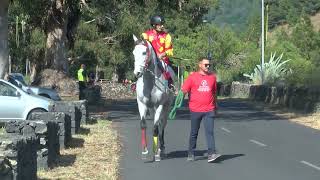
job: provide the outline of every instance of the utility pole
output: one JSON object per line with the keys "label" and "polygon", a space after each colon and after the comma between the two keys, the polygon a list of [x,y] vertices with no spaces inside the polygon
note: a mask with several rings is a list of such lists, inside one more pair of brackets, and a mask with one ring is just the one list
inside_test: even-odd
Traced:
{"label": "utility pole", "polygon": [[208,40],[209,49],[208,52],[208,60],[210,60],[211,62],[212,58],[211,46],[212,44],[212,38],[210,33],[209,31]]}
{"label": "utility pole", "polygon": [[262,34],[261,37],[261,83],[264,84],[264,56],[265,44],[264,40],[265,42],[265,27],[264,29],[265,24],[264,19],[265,21],[264,12],[264,0],[260,0],[262,1],[261,4],[261,29],[262,27],[261,34]]}
{"label": "utility pole", "polygon": [[11,55],[9,55],[9,74],[11,74],[12,70],[12,66]]}

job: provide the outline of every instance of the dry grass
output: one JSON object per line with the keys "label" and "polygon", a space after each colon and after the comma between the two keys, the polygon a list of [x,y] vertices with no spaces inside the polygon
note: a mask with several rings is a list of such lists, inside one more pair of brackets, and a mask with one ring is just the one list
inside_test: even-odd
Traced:
{"label": "dry grass", "polygon": [[288,112],[279,114],[281,113],[275,114],[286,118],[291,121],[307,126],[312,128],[320,130],[320,114],[307,114],[309,115],[297,113],[292,112]]}
{"label": "dry grass", "polygon": [[79,97],[77,96],[61,96],[61,99],[64,101],[78,101],[79,99]]}
{"label": "dry grass", "polygon": [[320,13],[319,13],[315,14],[315,15],[310,17],[312,23],[314,27],[314,29],[317,33],[320,29]]}
{"label": "dry grass", "polygon": [[[276,39],[275,36],[277,33],[278,32],[283,30],[284,31],[288,33],[289,34],[291,34],[293,29],[291,26],[290,28],[288,24],[282,24],[284,25],[279,25],[274,29],[272,31],[268,32],[268,36],[269,42],[271,39],[271,41]],[[320,13],[319,13],[314,14],[316,15],[310,16],[311,23],[313,26],[315,32],[318,32],[320,29]],[[275,41],[273,42],[271,43],[278,43]]]}
{"label": "dry grass", "polygon": [[119,165],[120,146],[117,133],[112,127],[111,122],[107,121],[98,121],[97,124],[83,126],[81,133],[78,135],[73,136],[73,139],[68,149],[61,151],[61,157],[60,157],[56,167],[53,168],[48,171],[38,171],[38,179],[54,179],[77,180],[88,180],[99,179],[114,180],[119,179]]}

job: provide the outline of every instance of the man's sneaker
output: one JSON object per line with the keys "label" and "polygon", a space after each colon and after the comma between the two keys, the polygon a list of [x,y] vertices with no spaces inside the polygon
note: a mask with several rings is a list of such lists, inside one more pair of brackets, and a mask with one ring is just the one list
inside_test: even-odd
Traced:
{"label": "man's sneaker", "polygon": [[208,163],[209,163],[214,161],[222,155],[219,154],[210,154],[212,155],[208,155]]}
{"label": "man's sneaker", "polygon": [[188,161],[194,161],[195,159],[195,158],[194,154],[188,154],[187,162]]}

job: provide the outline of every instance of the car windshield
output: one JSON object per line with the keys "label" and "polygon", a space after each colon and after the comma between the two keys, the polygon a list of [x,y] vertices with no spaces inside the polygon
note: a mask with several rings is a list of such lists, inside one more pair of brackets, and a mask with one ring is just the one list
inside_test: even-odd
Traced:
{"label": "car windshield", "polygon": [[8,82],[9,82],[18,88],[28,93],[29,93],[28,91],[28,87],[24,81],[23,78],[23,76],[16,76],[12,74],[10,76],[9,74]]}
{"label": "car windshield", "polygon": [[12,76],[14,79],[19,81],[22,85],[27,86],[27,85],[24,80],[23,76],[21,75],[12,74]]}

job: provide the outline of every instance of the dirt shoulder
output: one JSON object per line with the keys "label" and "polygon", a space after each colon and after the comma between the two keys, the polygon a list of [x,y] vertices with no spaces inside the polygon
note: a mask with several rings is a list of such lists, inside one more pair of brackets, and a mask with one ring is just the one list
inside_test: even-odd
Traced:
{"label": "dirt shoulder", "polygon": [[63,179],[67,180],[88,179],[107,179],[114,180],[119,179],[119,163],[121,146],[118,140],[118,135],[112,126],[112,122],[105,120],[99,120],[97,123],[89,125],[84,125],[81,129],[80,134],[74,135],[71,144],[70,142],[70,147],[60,152],[61,154],[55,167],[47,171],[38,171],[38,179]]}

